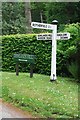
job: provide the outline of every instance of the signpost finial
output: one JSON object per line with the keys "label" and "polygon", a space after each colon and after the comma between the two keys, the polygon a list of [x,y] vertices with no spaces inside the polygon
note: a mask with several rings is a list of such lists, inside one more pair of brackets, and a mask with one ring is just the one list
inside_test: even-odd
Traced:
{"label": "signpost finial", "polygon": [[53,20],[52,23],[52,24],[56,24],[57,26],[58,22],[57,20]]}

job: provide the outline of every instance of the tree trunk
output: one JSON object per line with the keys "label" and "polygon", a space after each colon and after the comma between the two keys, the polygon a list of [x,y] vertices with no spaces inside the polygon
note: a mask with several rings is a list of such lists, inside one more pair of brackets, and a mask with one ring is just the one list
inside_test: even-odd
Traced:
{"label": "tree trunk", "polygon": [[26,23],[26,33],[32,33],[32,29],[31,24],[32,20],[31,19],[31,11],[30,0],[29,2],[25,2],[25,11]]}
{"label": "tree trunk", "polygon": [[42,9],[40,12],[41,23],[43,23],[43,18]]}

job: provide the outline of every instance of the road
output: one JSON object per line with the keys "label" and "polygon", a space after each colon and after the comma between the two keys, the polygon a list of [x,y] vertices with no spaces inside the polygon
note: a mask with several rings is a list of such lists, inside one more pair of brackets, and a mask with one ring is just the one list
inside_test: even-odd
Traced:
{"label": "road", "polygon": [[13,106],[14,105],[7,103],[1,101],[3,100],[0,100],[0,120],[1,120],[1,115],[3,119],[4,118],[34,118],[27,112],[25,112],[18,108]]}

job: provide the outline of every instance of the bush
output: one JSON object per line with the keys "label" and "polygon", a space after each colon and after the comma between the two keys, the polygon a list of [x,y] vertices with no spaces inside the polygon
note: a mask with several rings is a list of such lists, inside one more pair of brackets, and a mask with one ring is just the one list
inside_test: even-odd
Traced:
{"label": "bush", "polygon": [[78,80],[78,66],[77,62],[72,62],[68,67],[69,72],[70,72],[75,79],[76,80]]}
{"label": "bush", "polygon": [[[37,73],[45,74],[50,75],[51,67],[51,51],[52,47],[51,45],[51,41],[45,40],[46,41],[37,40],[36,38],[36,34],[19,34],[15,35],[10,35],[2,36],[2,66],[2,70],[5,71],[15,71],[15,63],[13,59],[13,55],[17,53],[21,53],[30,54],[36,55],[36,62],[34,68],[34,72]],[[72,56],[73,55],[77,53],[73,53],[76,51],[76,40],[78,36],[77,29],[77,24],[69,24],[71,25],[66,25],[64,31],[61,32],[70,32],[71,36],[70,40],[66,41],[64,40],[60,41],[56,41],[58,42],[57,47],[57,75],[61,75],[65,76],[67,75],[69,76],[70,74],[67,69],[67,64],[70,59],[73,59]],[[29,65],[27,64],[25,65],[25,69],[24,71],[27,72],[29,71]],[[20,67],[19,71],[23,71],[21,66],[21,64],[20,63]]]}
{"label": "bush", "polygon": [[[80,50],[79,43],[77,46],[77,40],[79,39],[80,41],[79,32],[79,28],[80,30],[79,25],[79,23],[73,24],[75,23],[71,24],[65,25],[65,28],[64,26],[62,30],[61,28],[62,32],[69,32],[70,34],[70,40],[65,41],[67,40],[58,41],[58,48],[61,52],[62,50],[63,55],[60,60],[64,61],[62,62],[63,64],[62,65],[64,66],[63,69],[65,72],[62,73],[66,73],[66,75],[70,75],[70,72],[69,74],[68,69],[66,69],[68,64],[70,64],[74,61],[78,60],[79,62],[79,53],[80,55],[79,48]],[[78,63],[78,72],[79,70],[80,66]],[[61,66],[60,64],[59,67]],[[61,68],[62,70],[62,67]],[[80,75],[80,72],[79,73]]]}
{"label": "bush", "polygon": [[[36,40],[36,36],[32,34],[33,35],[29,34],[28,35],[24,34],[18,34],[16,35],[11,35],[3,36],[2,39],[2,43],[3,47],[2,52],[2,66],[3,64],[2,69],[4,71],[15,71],[15,63],[13,59],[13,55],[16,53],[20,53],[31,54],[36,55],[36,62],[34,67],[34,71],[35,73],[50,74],[50,70],[51,56],[51,41],[40,41]],[[26,72],[30,71],[29,70],[29,67],[26,63]],[[18,70],[22,71],[21,66],[20,64],[20,69]]]}
{"label": "bush", "polygon": [[80,82],[80,36],[79,39],[77,41],[77,57],[78,69],[78,82]]}
{"label": "bush", "polygon": [[[51,53],[52,49],[51,45],[51,41],[42,41],[36,40],[36,35],[34,34],[30,35],[32,34],[20,34],[22,35],[19,34],[15,35],[11,35],[3,36],[2,39],[2,43],[3,47],[2,52],[2,65],[3,63],[2,70],[5,71],[15,71],[15,63],[13,57],[14,54],[17,53],[21,53],[32,54],[36,55],[36,62],[34,68],[34,72],[37,73],[45,74],[50,75],[51,67]],[[65,66],[65,59],[66,61],[64,53],[62,50],[57,49],[57,75],[65,75],[67,70]],[[20,64],[19,68],[19,72],[20,71],[28,72],[29,70],[29,65],[27,64],[23,65],[26,66],[25,69],[22,69],[22,64]]]}

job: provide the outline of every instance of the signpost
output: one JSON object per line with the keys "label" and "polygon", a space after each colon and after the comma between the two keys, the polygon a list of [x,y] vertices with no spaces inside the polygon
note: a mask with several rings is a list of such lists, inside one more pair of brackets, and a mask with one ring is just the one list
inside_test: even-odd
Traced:
{"label": "signpost", "polygon": [[31,25],[33,28],[46,29],[53,30],[55,26],[51,24],[48,24],[36,22],[32,22]]}
{"label": "signpost", "polygon": [[[50,33],[47,33],[43,34],[39,34],[35,37],[37,37],[37,40],[52,40],[52,34]],[[66,33],[68,32],[64,33],[57,33],[57,35],[56,39],[59,40],[66,40],[70,39],[70,33]]]}
{"label": "signpost", "polygon": [[70,33],[57,33],[57,25],[58,21],[54,20],[53,23],[54,24],[48,24],[36,22],[32,22],[31,25],[33,28],[43,29],[47,29],[52,30],[52,35],[51,33],[47,34],[38,34],[37,36],[37,40],[52,40],[52,51],[51,66],[51,72],[50,81],[53,81],[57,79],[56,74],[56,39],[59,40],[66,40],[70,39]]}

